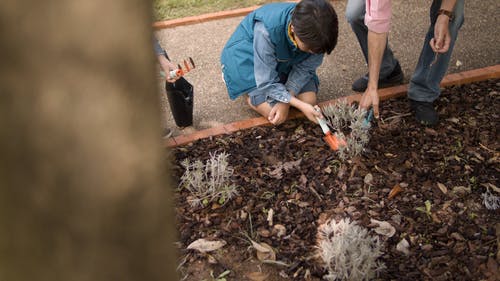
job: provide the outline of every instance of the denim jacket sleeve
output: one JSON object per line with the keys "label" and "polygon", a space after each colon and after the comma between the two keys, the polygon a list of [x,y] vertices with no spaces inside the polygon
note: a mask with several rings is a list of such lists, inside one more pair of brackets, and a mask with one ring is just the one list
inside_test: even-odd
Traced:
{"label": "denim jacket sleeve", "polygon": [[287,81],[285,85],[287,90],[294,94],[299,94],[299,91],[314,77],[317,68],[321,65],[323,60],[324,54],[312,54],[311,56],[299,63],[293,66],[290,73],[289,73]]}
{"label": "denim jacket sleeve", "polygon": [[275,48],[269,37],[269,34],[262,22],[256,22],[254,29],[254,72],[257,88],[248,94],[255,95],[265,93],[268,100],[273,100],[285,103],[289,103],[291,98],[291,92],[295,95],[314,77],[316,69],[322,64],[324,54],[313,54],[303,61],[293,66],[285,85],[279,83],[279,75],[276,70],[277,66],[277,60],[275,56]]}
{"label": "denim jacket sleeve", "polygon": [[263,93],[267,96],[267,100],[274,100],[285,103],[290,103],[291,96],[284,85],[279,82],[279,75],[276,70],[277,66],[277,60],[275,56],[275,47],[269,38],[269,34],[262,22],[256,22],[254,28],[254,38],[253,42],[254,58],[254,74],[257,88],[249,93],[250,96],[255,95],[259,95]]}

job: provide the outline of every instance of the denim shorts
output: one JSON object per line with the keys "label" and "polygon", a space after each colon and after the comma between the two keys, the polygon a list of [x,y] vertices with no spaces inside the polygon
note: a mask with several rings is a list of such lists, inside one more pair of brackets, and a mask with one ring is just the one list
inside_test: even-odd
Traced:
{"label": "denim shorts", "polygon": [[[254,95],[249,95],[251,104],[254,106],[258,106],[262,103],[267,102],[271,107],[275,105],[278,101],[269,97],[264,93],[260,93],[262,94]],[[311,79],[299,92],[297,95],[299,95],[306,92],[311,92],[318,93],[318,86],[317,82],[313,79]],[[280,77],[280,83],[284,84],[285,82],[286,84],[286,77]]]}

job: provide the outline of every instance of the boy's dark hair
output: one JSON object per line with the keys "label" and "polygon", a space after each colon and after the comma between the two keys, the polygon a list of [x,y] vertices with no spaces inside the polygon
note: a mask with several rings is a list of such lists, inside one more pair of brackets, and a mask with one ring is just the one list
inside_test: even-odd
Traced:
{"label": "boy's dark hair", "polygon": [[337,44],[338,32],[338,20],[337,15],[332,5],[325,0],[301,0],[296,6],[293,12],[291,23],[294,28],[294,32],[299,38],[309,49],[311,51],[318,54],[325,53],[330,54]]}

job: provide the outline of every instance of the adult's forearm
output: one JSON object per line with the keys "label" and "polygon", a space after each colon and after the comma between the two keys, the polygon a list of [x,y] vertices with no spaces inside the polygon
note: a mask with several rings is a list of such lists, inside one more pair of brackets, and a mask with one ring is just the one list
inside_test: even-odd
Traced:
{"label": "adult's forearm", "polygon": [[368,56],[369,76],[368,89],[378,89],[378,83],[380,71],[381,64],[384,51],[386,46],[387,38],[387,33],[377,33],[369,30],[368,35]]}
{"label": "adult's forearm", "polygon": [[172,64],[164,55],[157,55],[158,63],[159,61],[160,66],[164,72],[169,72]]}

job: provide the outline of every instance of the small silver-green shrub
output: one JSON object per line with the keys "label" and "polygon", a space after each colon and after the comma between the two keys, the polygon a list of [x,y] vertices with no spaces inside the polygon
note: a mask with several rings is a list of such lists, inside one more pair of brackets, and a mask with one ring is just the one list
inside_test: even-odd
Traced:
{"label": "small silver-green shrub", "polygon": [[360,155],[366,145],[369,141],[369,133],[370,123],[365,122],[366,114],[367,114],[366,110],[358,108],[356,106],[348,104],[347,99],[341,99],[339,102],[327,105],[322,108],[323,115],[325,116],[328,125],[337,138],[344,138],[348,146],[340,147],[338,152],[340,159],[345,160]]}
{"label": "small silver-green shrub", "polygon": [[337,222],[333,219],[319,226],[318,231],[318,248],[320,256],[329,274],[322,277],[327,280],[372,280],[385,266],[383,263],[376,260],[382,255],[381,246],[378,236],[370,236],[367,229],[360,226],[346,218]]}
{"label": "small silver-green shrub", "polygon": [[483,203],[487,209],[491,210],[495,210],[499,208],[500,208],[500,197],[497,196],[491,193],[491,192],[488,188],[481,196],[483,199]]}
{"label": "small silver-green shrub", "polygon": [[205,164],[198,160],[191,162],[187,159],[181,162],[181,165],[186,169],[181,178],[179,186],[182,188],[186,188],[191,194],[187,200],[193,206],[206,206],[210,203],[215,201],[221,205],[225,204],[237,194],[237,188],[231,181],[231,176],[233,175],[234,169],[229,165],[228,160],[229,154],[223,152],[219,154],[214,154],[210,153],[210,157]]}

